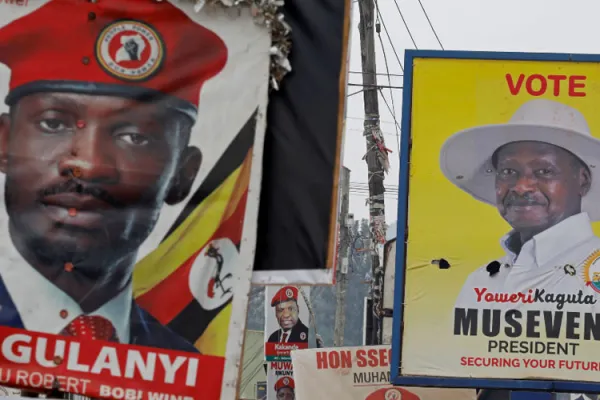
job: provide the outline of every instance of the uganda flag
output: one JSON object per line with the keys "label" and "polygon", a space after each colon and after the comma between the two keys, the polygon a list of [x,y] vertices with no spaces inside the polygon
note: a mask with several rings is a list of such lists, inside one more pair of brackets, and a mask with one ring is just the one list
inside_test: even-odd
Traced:
{"label": "uganda flag", "polygon": [[239,251],[243,232],[252,158],[256,116],[254,113],[192,197],[159,247],[137,263],[133,278],[135,301],[161,323],[191,343],[204,355],[224,357],[228,335],[235,269],[239,264]]}

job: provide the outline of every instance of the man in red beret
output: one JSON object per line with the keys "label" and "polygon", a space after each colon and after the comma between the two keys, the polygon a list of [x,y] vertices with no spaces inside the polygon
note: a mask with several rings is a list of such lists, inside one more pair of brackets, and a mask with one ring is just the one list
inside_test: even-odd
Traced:
{"label": "man in red beret", "polygon": [[271,307],[274,307],[277,320],[280,328],[271,334],[268,340],[269,343],[308,343],[308,327],[303,324],[299,317],[298,296],[299,292],[297,288],[293,286],[285,286],[280,289],[273,297],[271,301]]}
{"label": "man in red beret", "polygon": [[103,0],[84,2],[73,0],[51,0],[30,13],[0,28],[0,61],[11,69],[10,89],[6,101],[10,111],[0,117],[0,171],[6,175],[5,196],[9,232],[15,251],[8,251],[0,265],[0,325],[56,334],[189,351],[195,348],[149,316],[132,301],[131,279],[139,247],[153,230],[163,204],[176,205],[189,194],[202,160],[200,149],[189,145],[203,83],[220,72],[228,59],[225,44],[217,35],[196,23],[171,3],[133,0]]}
{"label": "man in red beret", "polygon": [[279,379],[276,383],[274,387],[276,394],[277,400],[295,400],[295,383],[293,379],[289,377],[284,377]]}

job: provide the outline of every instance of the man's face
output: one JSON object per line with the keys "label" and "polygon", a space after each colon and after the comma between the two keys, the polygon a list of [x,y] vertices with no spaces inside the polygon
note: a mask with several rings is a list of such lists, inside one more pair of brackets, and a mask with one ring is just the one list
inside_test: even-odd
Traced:
{"label": "man's face", "polygon": [[198,150],[187,146],[187,137],[162,107],[116,97],[53,93],[32,95],[22,98],[9,117],[4,114],[0,134],[1,170],[6,174],[5,197],[13,239],[24,242],[28,249],[47,262],[62,265],[67,261],[73,262],[77,271],[90,276],[102,276],[111,265],[135,251],[152,231],[163,203],[175,204],[188,194],[202,157]]}
{"label": "man's face", "polygon": [[289,300],[291,301],[282,302],[276,305],[276,317],[281,328],[285,330],[292,329],[296,324],[298,320],[298,314],[299,312],[297,303],[293,300]]}
{"label": "man's face", "polygon": [[517,231],[530,231],[540,232],[571,216],[580,212],[582,198],[589,189],[591,178],[587,169],[569,152],[559,147],[545,143],[524,141],[507,144],[498,150],[496,156],[496,196],[498,210],[505,220]]}
{"label": "man's face", "polygon": [[294,390],[290,388],[285,387],[280,389],[279,389],[277,393],[277,399],[280,400],[293,400],[295,399]]}

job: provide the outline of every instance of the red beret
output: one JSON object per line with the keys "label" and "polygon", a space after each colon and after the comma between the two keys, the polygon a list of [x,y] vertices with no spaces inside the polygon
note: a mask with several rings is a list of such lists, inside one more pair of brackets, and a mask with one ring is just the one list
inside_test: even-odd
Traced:
{"label": "red beret", "polygon": [[216,34],[193,21],[182,11],[168,1],[154,2],[147,0],[99,0],[93,1],[65,0],[51,0],[46,4],[0,29],[0,63],[6,64],[11,70],[10,91],[5,103],[13,106],[21,97],[38,92],[63,92],[119,96],[142,100],[156,100],[166,95],[169,106],[196,119],[200,91],[204,82],[221,71],[227,60],[227,49],[225,44]]}
{"label": "red beret", "polygon": [[376,391],[370,394],[365,400],[421,400],[419,396],[405,389],[401,388],[384,388]]}
{"label": "red beret", "polygon": [[271,307],[275,307],[279,303],[288,301],[293,300],[298,301],[298,289],[293,286],[285,286],[276,292],[272,299],[271,303]]}
{"label": "red beret", "polygon": [[274,387],[275,391],[277,391],[283,388],[286,388],[295,389],[295,384],[293,379],[289,377],[282,377],[276,382]]}

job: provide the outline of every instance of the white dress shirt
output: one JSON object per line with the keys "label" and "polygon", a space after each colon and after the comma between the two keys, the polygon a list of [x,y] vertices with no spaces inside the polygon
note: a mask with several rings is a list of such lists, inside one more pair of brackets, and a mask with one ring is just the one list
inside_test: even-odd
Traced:
{"label": "white dress shirt", "polygon": [[[456,301],[456,307],[465,308],[502,308],[523,309],[528,308],[526,304],[478,302],[475,288],[485,288],[492,293],[527,293],[531,289],[542,289],[547,294],[577,295],[580,290],[586,295],[592,295],[596,301],[595,305],[565,304],[563,311],[573,310],[582,311],[582,307],[587,307],[600,309],[600,294],[585,284],[583,267],[586,260],[593,252],[600,249],[600,239],[594,235],[587,213],[580,213],[564,220],[535,236],[524,244],[518,256],[510,247],[511,238],[517,233],[511,232],[502,238],[501,243],[506,255],[496,260],[501,264],[498,273],[492,276],[487,270],[487,264],[476,270],[468,277]],[[533,303],[532,308],[539,310],[556,310],[556,303]],[[567,274],[567,269],[576,270],[574,274]]]}
{"label": "white dress shirt", "polygon": [[[0,263],[0,274],[24,325],[27,330],[53,334],[58,334],[73,320],[84,313],[76,302],[37,271],[25,260],[10,242],[3,246],[3,259]],[[93,312],[86,315],[104,317],[113,323],[119,343],[128,343],[130,336],[130,319],[132,296],[132,288],[130,284],[125,290]]]}
{"label": "white dress shirt", "polygon": [[278,332],[279,343],[286,343],[289,341],[289,337],[291,333],[291,329],[287,331],[287,334],[285,340],[281,340],[286,332],[282,329],[280,328],[278,331]]}

